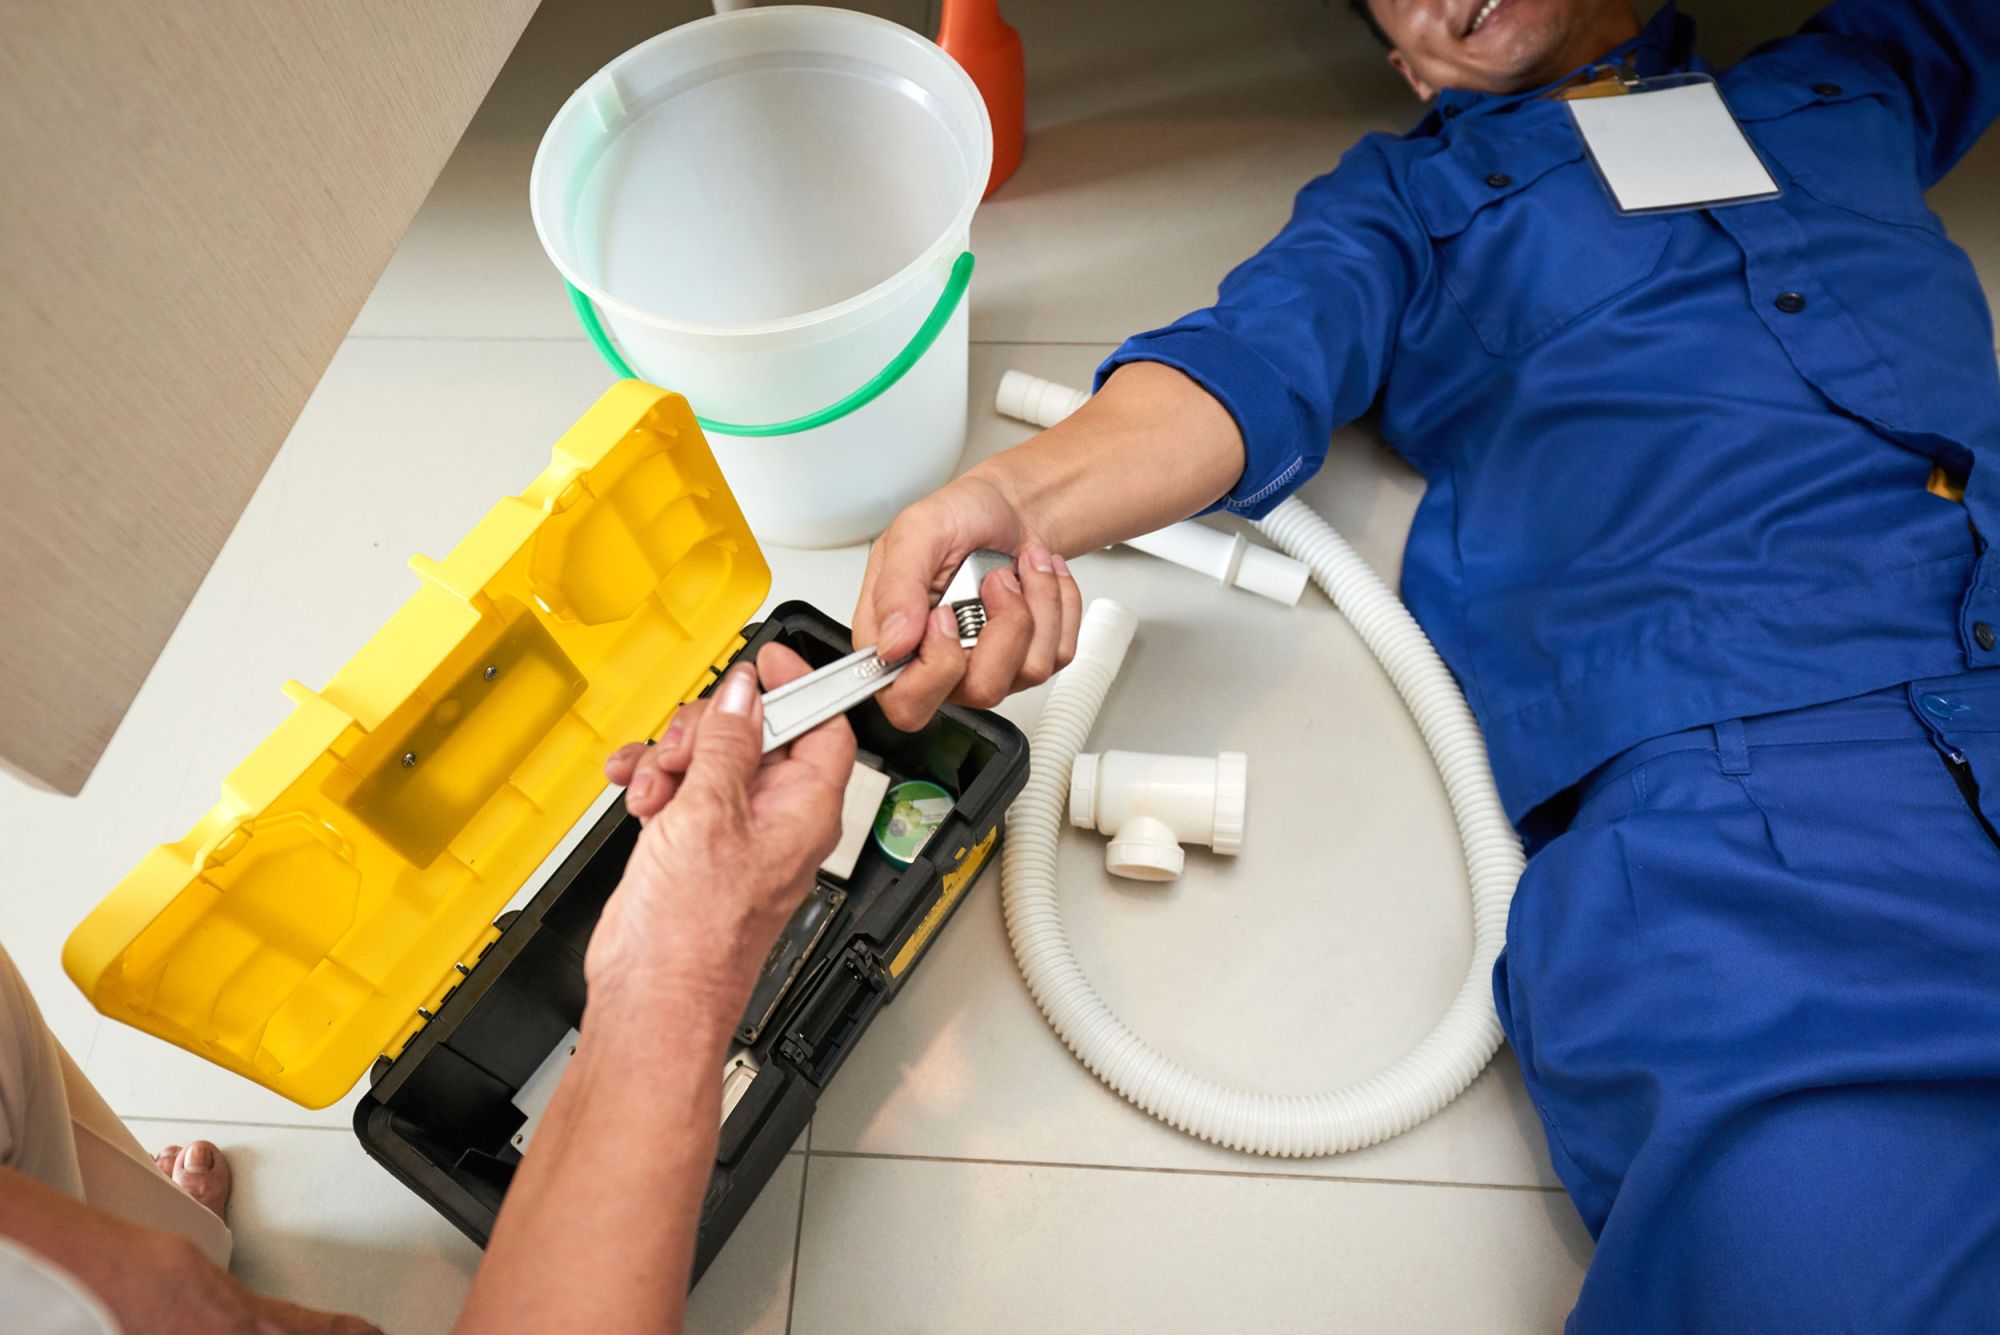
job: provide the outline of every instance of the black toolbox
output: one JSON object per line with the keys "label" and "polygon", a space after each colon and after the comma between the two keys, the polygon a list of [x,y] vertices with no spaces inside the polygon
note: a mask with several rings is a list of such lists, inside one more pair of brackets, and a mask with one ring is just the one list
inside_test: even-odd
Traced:
{"label": "black toolbox", "polygon": [[[1018,729],[997,715],[947,705],[921,733],[902,734],[868,701],[849,714],[863,755],[879,758],[892,783],[925,778],[955,795],[951,813],[910,867],[898,868],[870,840],[848,879],[824,876],[766,963],[766,975],[736,1037],[751,1070],[721,1128],[718,1152],[702,1214],[693,1272],[698,1279],[809,1122],[819,1097],[883,1005],[893,1000],[934,938],[997,853],[1005,811],[1027,780],[1027,743]],[[368,1154],[483,1247],[521,1156],[513,1142],[526,1116],[513,1100],[584,1015],[584,949],[638,834],[621,801],[609,809],[524,908],[499,920],[499,935],[398,1056],[377,1062],[353,1116],[355,1131]],[[848,630],[810,605],[793,602],[745,630],[741,658],[776,640],[819,667],[850,651]]]}
{"label": "black toolbox", "polygon": [[[441,560],[413,559],[419,587],[320,689],[288,683],[291,712],[225,778],[215,805],[181,838],[153,849],[70,934],[64,969],[98,1009],[312,1109],[332,1106],[368,1076],[354,1121],[365,1150],[474,1239],[484,1242],[584,1010],[583,950],[637,834],[620,805],[611,807],[517,914],[506,912],[603,795],[605,755],[622,742],[660,733],[681,703],[711,689],[722,665],[779,639],[819,666],[848,650],[847,631],[815,609],[791,603],[739,634],[769,594],[772,573],[684,398],[629,379],[613,386],[552,446],[549,465],[518,494],[501,500]],[[947,791],[923,798],[926,826],[944,802],[944,821],[905,870],[868,843],[849,877],[821,880],[769,959],[725,1077],[720,1148],[700,1234],[698,1267],[705,1267],[806,1123],[822,1090],[995,853],[1005,810],[1026,779],[1026,742],[994,715],[947,708],[920,734],[898,733],[871,702],[850,713],[862,747],[893,779],[927,779]]]}

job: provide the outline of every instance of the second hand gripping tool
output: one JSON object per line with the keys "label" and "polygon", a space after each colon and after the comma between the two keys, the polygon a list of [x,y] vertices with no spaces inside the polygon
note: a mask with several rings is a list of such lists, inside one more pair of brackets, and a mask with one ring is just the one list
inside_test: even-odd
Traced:
{"label": "second hand gripping tool", "polygon": [[[763,696],[763,750],[766,754],[863,701],[893,682],[915,655],[886,662],[871,645],[770,691]],[[962,648],[973,648],[988,617],[980,594],[986,578],[996,570],[1013,568],[1013,557],[982,548],[973,552],[952,576],[940,600],[954,615]]]}

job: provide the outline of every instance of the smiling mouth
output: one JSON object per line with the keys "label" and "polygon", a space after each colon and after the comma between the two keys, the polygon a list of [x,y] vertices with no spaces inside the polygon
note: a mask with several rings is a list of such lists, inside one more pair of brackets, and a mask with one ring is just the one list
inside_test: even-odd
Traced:
{"label": "smiling mouth", "polygon": [[1464,34],[1468,37],[1479,32],[1495,12],[1504,4],[1507,0],[1485,0],[1475,12]]}

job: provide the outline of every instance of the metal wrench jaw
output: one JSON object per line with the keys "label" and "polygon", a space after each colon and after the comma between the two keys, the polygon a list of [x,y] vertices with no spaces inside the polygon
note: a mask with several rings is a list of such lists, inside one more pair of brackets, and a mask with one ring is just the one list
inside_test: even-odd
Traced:
{"label": "metal wrench jaw", "polygon": [[[865,700],[891,683],[914,658],[914,654],[887,662],[871,647],[860,649],[828,665],[765,693],[762,698],[764,727],[763,751],[769,752]],[[966,559],[948,585],[941,605],[949,606],[958,625],[961,647],[972,648],[987,617],[979,592],[986,577],[995,570],[1013,567],[1013,557],[982,548]]]}
{"label": "metal wrench jaw", "polygon": [[971,553],[954,574],[943,595],[941,605],[948,607],[958,626],[960,647],[973,648],[988,619],[981,592],[986,578],[995,571],[1014,568],[1014,558],[1008,554],[988,549],[978,549]]}

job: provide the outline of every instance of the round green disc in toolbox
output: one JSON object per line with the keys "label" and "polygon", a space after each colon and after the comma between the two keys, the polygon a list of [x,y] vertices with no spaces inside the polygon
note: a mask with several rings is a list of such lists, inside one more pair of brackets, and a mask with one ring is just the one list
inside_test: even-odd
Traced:
{"label": "round green disc in toolbox", "polygon": [[873,839],[878,848],[899,867],[908,867],[952,810],[955,800],[949,792],[937,784],[922,780],[909,780],[890,787],[878,811],[873,828]]}

